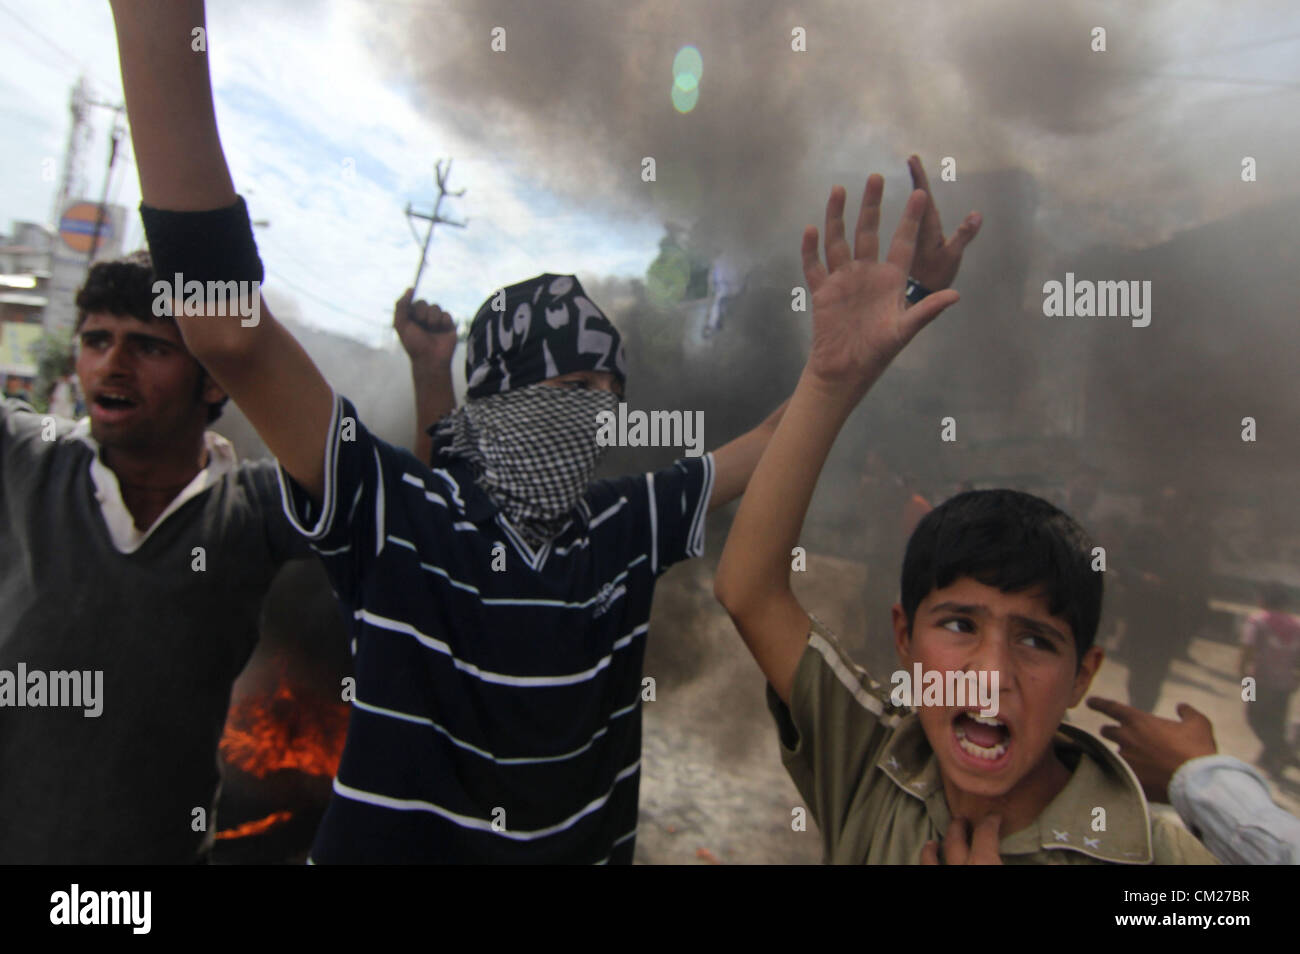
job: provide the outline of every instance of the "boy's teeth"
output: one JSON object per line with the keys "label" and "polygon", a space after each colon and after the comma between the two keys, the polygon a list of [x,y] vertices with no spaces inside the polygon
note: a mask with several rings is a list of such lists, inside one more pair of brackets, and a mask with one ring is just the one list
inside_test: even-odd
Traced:
{"label": "boy's teeth", "polygon": [[958,743],[962,749],[972,756],[988,760],[995,760],[1001,757],[1007,750],[1007,744],[1003,742],[991,748],[986,748],[978,745],[966,738],[960,727],[957,731]]}

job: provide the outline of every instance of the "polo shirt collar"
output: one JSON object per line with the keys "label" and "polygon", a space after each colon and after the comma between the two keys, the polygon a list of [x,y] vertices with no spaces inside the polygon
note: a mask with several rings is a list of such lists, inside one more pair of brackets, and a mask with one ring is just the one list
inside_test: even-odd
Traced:
{"label": "polo shirt collar", "polygon": [[[1110,863],[1147,864],[1153,860],[1148,805],[1138,780],[1126,763],[1094,735],[1078,727],[1063,722],[1052,744],[1076,753],[1079,759],[1066,785],[1040,814],[1036,823],[1001,839],[999,850],[1002,855],[1029,855],[1042,851],[1072,851]],[[905,717],[877,760],[877,767],[900,789],[923,802],[936,829],[945,832],[951,820],[937,760],[925,736],[918,716],[914,713]],[[1104,831],[1094,828],[1104,821]]]}
{"label": "polo shirt collar", "polygon": [[474,480],[472,468],[462,459],[449,455],[436,455],[431,468],[434,474],[444,481],[452,495],[454,502],[467,521],[480,526],[495,519],[498,509],[488,494],[479,487]]}
{"label": "polo shirt collar", "polygon": [[[535,550],[527,543],[488,494],[475,481],[473,468],[462,458],[448,454],[439,454],[435,447],[433,472],[442,479],[453,493],[458,508],[466,520],[481,527],[487,524],[497,524],[528,565],[535,569],[541,569],[554,544],[575,525],[573,518],[553,537]],[[579,500],[572,514],[581,527],[585,527],[592,517],[584,495]]]}
{"label": "polo shirt collar", "polygon": [[168,517],[191,499],[207,490],[238,466],[237,454],[228,440],[212,431],[204,431],[207,464],[169,504],[148,529],[142,532],[135,526],[134,519],[124,502],[116,474],[101,461],[101,447],[91,434],[90,417],[79,420],[68,436],[86,444],[92,451],[90,473],[97,501],[114,547],[123,554],[134,553]]}

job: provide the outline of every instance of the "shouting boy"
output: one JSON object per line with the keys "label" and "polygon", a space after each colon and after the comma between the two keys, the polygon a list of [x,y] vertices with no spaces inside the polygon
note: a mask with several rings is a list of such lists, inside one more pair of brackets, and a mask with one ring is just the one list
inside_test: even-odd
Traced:
{"label": "shouting boy", "polygon": [[[972,491],[949,500],[923,518],[909,541],[903,565],[901,603],[891,608],[895,647],[904,672],[982,674],[998,689],[990,710],[974,699],[909,695],[920,711],[913,713],[847,658],[830,633],[806,613],[790,589],[790,561],[820,470],[845,419],[911,338],[958,298],[953,290],[935,292],[909,307],[904,291],[929,197],[913,191],[883,263],[876,260],[883,179],[873,174],[864,191],[852,250],[845,237],[843,189],[833,189],[825,216],[825,265],[819,259],[817,229],[809,226],[803,237],[804,272],[813,300],[812,350],[789,406],[752,477],[720,562],[714,589],[769,682],[769,702],[778,725],[785,764],[821,829],[827,861],[842,863],[937,863],[939,838],[946,863],[1214,863],[1214,859],[1184,828],[1151,814],[1134,774],[1094,736],[1061,722],[1084,695],[1104,655],[1094,644],[1103,585],[1090,566],[1091,543],[1073,520],[1039,498],[1011,491]],[[968,845],[967,823],[977,827]]]}

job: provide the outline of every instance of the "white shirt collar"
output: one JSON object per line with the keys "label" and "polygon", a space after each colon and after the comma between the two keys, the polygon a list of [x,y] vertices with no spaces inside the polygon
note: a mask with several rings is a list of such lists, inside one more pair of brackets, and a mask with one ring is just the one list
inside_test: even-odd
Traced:
{"label": "white shirt collar", "polygon": [[91,435],[90,417],[83,417],[68,435],[87,444],[94,452],[90,466],[90,473],[99,505],[114,546],[122,554],[134,553],[167,518],[189,500],[207,490],[237,466],[238,459],[233,447],[228,440],[212,431],[204,431],[205,446],[208,452],[207,464],[171,502],[147,530],[142,532],[135,526],[134,519],[124,503],[116,475],[101,461],[100,454],[101,448]]}

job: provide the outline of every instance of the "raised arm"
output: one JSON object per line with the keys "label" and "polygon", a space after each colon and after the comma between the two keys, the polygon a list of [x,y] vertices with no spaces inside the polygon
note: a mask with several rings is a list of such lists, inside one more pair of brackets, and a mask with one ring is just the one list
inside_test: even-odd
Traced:
{"label": "raised arm", "polygon": [[[914,187],[926,193],[926,204],[917,235],[915,256],[911,265],[910,275],[925,288],[936,292],[950,287],[957,275],[965,249],[978,233],[983,220],[978,212],[970,212],[950,238],[945,239],[939,214],[920,157],[913,155],[908,162]],[[725,505],[744,493],[756,466],[788,405],[788,399],[758,426],[724,445],[714,452],[715,480],[709,504],[710,511]]]}
{"label": "raised arm", "polygon": [[408,289],[395,305],[393,325],[410,361],[415,395],[416,425],[412,450],[415,456],[427,465],[430,461],[432,441],[427,429],[455,408],[451,363],[457,342],[457,328],[450,314],[424,301],[412,302],[413,289]]}
{"label": "raised arm", "polygon": [[708,508],[710,512],[729,503],[744,493],[758,462],[775,432],[790,402],[788,398],[758,426],[728,442],[714,451],[715,477]]}
{"label": "raised arm", "polygon": [[[229,208],[237,199],[217,131],[208,66],[206,26],[203,0],[112,0],[123,81],[144,205],[153,209],[192,213]],[[333,407],[332,390],[305,352],[258,298],[256,317],[176,314],[177,324],[189,350],[239,406],[286,471],[320,503],[323,495],[325,442]],[[229,249],[212,247],[209,262],[226,260]],[[156,265],[169,260],[169,249],[152,247]],[[208,275],[209,279],[247,279],[246,274]]]}
{"label": "raised arm", "polygon": [[725,606],[756,661],[780,698],[788,703],[796,669],[807,640],[811,621],[790,588],[791,559],[818,477],[835,438],[850,413],[896,355],[919,330],[959,297],[951,290],[934,293],[909,308],[903,295],[928,197],[922,189],[912,192],[884,262],[877,262],[879,216],[884,179],[873,174],[864,191],[852,251],[846,239],[844,224],[845,192],[836,186],[826,206],[824,266],[819,257],[817,228],[809,226],[803,235],[803,265],[813,303],[813,340],[810,356],[787,408],[754,471],[722,555],[715,582],[715,595]]}

